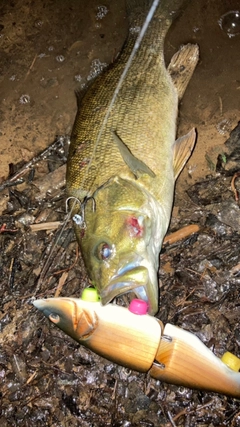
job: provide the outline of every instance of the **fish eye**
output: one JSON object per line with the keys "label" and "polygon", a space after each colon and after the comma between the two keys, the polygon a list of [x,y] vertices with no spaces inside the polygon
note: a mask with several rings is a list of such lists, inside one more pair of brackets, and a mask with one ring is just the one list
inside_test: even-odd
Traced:
{"label": "fish eye", "polygon": [[96,251],[96,255],[99,260],[105,260],[109,258],[111,256],[112,252],[112,248],[108,243],[104,242],[103,242],[99,244]]}
{"label": "fish eye", "polygon": [[60,319],[60,316],[59,315],[55,313],[51,313],[49,316],[49,320],[56,324],[59,323]]}

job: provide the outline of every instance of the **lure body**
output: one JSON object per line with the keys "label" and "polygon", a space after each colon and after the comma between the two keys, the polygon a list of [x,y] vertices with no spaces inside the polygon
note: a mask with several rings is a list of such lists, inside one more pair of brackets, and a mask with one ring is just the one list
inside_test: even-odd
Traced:
{"label": "lure body", "polygon": [[[133,313],[127,308],[110,304],[104,306],[99,302],[91,302],[73,298],[53,298],[44,300],[36,300],[34,304],[46,317],[63,331],[81,344],[107,359],[120,365],[142,372],[148,372],[152,377],[168,383],[199,389],[212,391],[240,398],[240,359],[232,355],[230,359],[226,354],[223,359],[225,363],[217,357],[193,334],[170,324],[164,326],[161,321],[147,314],[140,315]],[[228,360],[233,369],[227,366]]]}

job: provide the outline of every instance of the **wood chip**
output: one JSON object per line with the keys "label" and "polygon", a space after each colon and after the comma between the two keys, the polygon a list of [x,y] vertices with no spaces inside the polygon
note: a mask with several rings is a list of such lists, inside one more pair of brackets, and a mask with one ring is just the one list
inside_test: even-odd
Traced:
{"label": "wood chip", "polygon": [[197,233],[200,229],[199,225],[195,224],[191,224],[191,225],[186,226],[177,231],[170,234],[166,236],[163,242],[164,245],[168,244],[170,245],[177,242],[178,241],[186,238],[192,235],[193,234]]}
{"label": "wood chip", "polygon": [[53,222],[47,222],[43,223],[35,224],[30,225],[30,226],[31,231],[35,231],[34,232],[42,230],[51,230],[56,229],[63,224],[61,223],[63,222],[57,221]]}
{"label": "wood chip", "polygon": [[62,288],[63,287],[65,282],[67,279],[68,275],[68,271],[64,271],[61,276],[59,280],[59,282],[55,293],[54,298],[56,298],[60,295]]}

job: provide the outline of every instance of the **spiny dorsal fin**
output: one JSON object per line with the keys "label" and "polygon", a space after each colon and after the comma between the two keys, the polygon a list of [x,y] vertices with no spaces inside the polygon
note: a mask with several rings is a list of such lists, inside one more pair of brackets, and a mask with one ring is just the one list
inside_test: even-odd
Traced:
{"label": "spiny dorsal fin", "polygon": [[173,160],[174,174],[176,180],[178,176],[182,170],[190,156],[194,147],[196,139],[196,130],[193,128],[189,133],[177,139],[174,144],[173,149]]}
{"label": "spiny dorsal fin", "polygon": [[172,58],[170,63],[167,69],[171,77],[175,87],[177,91],[179,100],[181,100],[194,71],[199,59],[199,49],[198,45],[189,44],[181,46],[179,50]]}
{"label": "spiny dorsal fin", "polygon": [[150,175],[151,177],[155,177],[156,176],[154,172],[143,162],[134,156],[131,152],[127,146],[114,131],[111,131],[114,140],[117,145],[118,148],[124,161],[130,169],[135,176],[137,178],[138,178],[140,174],[145,174],[143,173]]}

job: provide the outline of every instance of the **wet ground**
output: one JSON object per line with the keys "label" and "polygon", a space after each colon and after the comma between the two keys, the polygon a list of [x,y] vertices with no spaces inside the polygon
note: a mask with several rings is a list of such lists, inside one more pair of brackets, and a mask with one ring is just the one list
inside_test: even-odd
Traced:
{"label": "wet ground", "polygon": [[[84,86],[104,65],[114,60],[126,35],[127,23],[122,2],[72,1],[43,1],[14,0],[10,2],[3,0],[0,4],[0,46],[1,50],[0,77],[1,94],[0,121],[1,152],[0,175],[2,182],[55,141],[54,149],[38,160],[24,175],[25,183],[2,189],[0,201],[1,250],[0,361],[1,391],[0,426],[145,426],[240,426],[240,406],[236,399],[164,384],[108,362],[79,346],[47,322],[30,304],[34,296],[80,296],[82,289],[88,282],[70,224],[64,230],[46,268],[42,270],[60,228],[54,230],[65,217],[64,171],[68,145],[68,138],[76,112],[75,90]],[[240,24],[235,13],[225,16],[220,26],[220,19],[226,12],[240,10],[240,0],[222,1],[193,0],[182,17],[174,25],[166,41],[166,56],[167,62],[182,43],[190,42],[199,43],[201,59],[184,97],[180,110],[179,135],[195,126],[198,132],[197,146],[192,157],[177,183],[175,203],[170,231],[175,231],[189,224],[197,224],[200,230],[192,236],[166,246],[162,249],[160,274],[161,286],[160,309],[158,316],[164,323],[169,322],[195,333],[218,357],[228,350],[239,356],[240,335],[239,308],[240,261],[239,248],[240,208],[234,188],[240,188],[239,178],[232,182],[233,175],[240,170],[240,131],[238,125],[240,104],[240,81],[239,77],[240,55]],[[54,223],[47,227],[41,223]]]}

